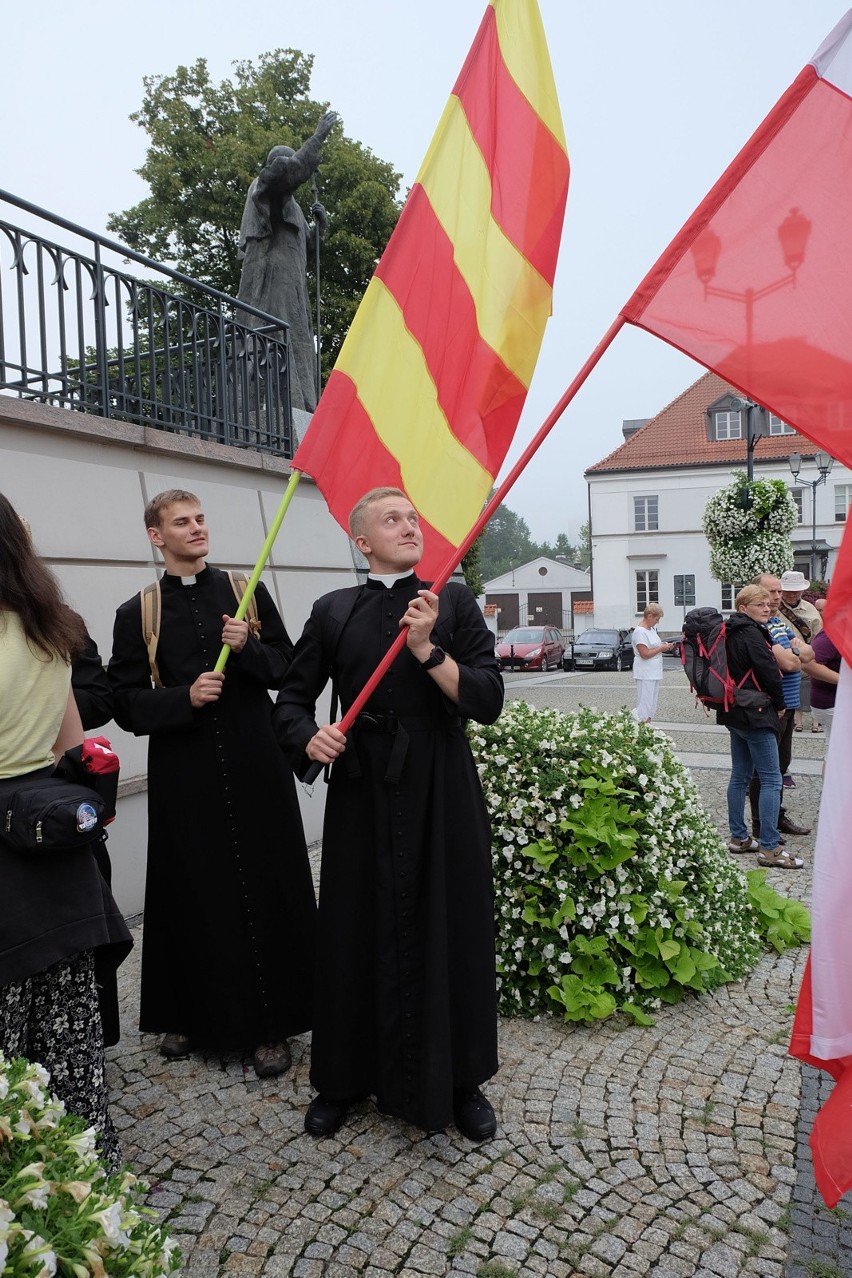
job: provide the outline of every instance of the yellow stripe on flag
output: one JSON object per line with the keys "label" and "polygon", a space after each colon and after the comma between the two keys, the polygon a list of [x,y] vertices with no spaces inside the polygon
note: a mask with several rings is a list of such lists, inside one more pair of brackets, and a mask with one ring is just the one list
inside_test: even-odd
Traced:
{"label": "yellow stripe on flag", "polygon": [[398,304],[383,283],[375,276],[366,290],[334,367],[354,381],[359,400],[370,418],[377,437],[398,462],[408,496],[426,521],[455,545],[462,540],[479,513],[493,486],[493,477],[455,437],[437,400],[435,385],[419,346],[406,328]]}
{"label": "yellow stripe on flag", "polygon": [[501,55],[508,71],[541,120],[564,149],[567,150],[560,109],[544,32],[537,4],[524,0],[490,0],[494,10]]}
{"label": "yellow stripe on flag", "polygon": [[546,322],[551,312],[551,288],[539,273],[508,239],[491,215],[491,181],[487,166],[469,128],[458,98],[450,97],[417,179],[424,189],[437,218],[452,243],[455,262],[473,297],[480,334],[527,389],[530,385]]}

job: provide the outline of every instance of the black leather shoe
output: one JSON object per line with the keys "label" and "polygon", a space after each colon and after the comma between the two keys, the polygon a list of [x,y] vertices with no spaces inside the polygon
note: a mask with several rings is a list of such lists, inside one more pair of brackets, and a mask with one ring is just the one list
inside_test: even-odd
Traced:
{"label": "black leather shoe", "polygon": [[490,1103],[478,1088],[458,1090],[454,1093],[453,1111],[455,1124],[460,1133],[473,1142],[478,1143],[493,1138],[497,1126],[495,1113]]}
{"label": "black leather shoe", "polygon": [[310,1104],[306,1113],[304,1126],[307,1133],[317,1138],[330,1136],[337,1132],[346,1119],[349,1108],[349,1101],[333,1101],[318,1094]]}
{"label": "black leather shoe", "polygon": [[162,1056],[171,1059],[185,1057],[190,1053],[190,1041],[189,1036],[177,1033],[167,1033],[163,1038],[159,1046],[159,1051]]}
{"label": "black leather shoe", "polygon": [[805,836],[811,833],[810,828],[800,827],[784,814],[782,814],[778,822],[778,830],[782,833],[794,836]]}
{"label": "black leather shoe", "polygon": [[291,1055],[288,1043],[284,1041],[280,1043],[263,1045],[258,1047],[253,1054],[253,1063],[257,1077],[262,1078],[273,1077],[284,1073],[291,1065]]}

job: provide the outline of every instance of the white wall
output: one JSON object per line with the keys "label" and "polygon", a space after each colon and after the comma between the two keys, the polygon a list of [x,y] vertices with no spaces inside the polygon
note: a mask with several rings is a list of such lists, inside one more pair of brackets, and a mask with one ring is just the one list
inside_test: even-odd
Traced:
{"label": "white wall", "polygon": [[[60,577],[70,603],[83,615],[105,661],[110,653],[115,608],[158,576],[159,558],[145,535],[142,514],[146,499],[168,487],[184,487],[199,495],[210,524],[210,562],[222,567],[253,568],[289,478],[289,466],[281,459],[0,397],[0,490],[31,523],[36,547]],[[355,581],[348,539],[328,514],[323,497],[311,482],[303,479],[297,489],[263,578],[278,604],[292,639],[298,638],[315,597]],[[147,837],[145,796],[147,740],[134,738],[111,723],[103,730],[122,760],[119,814],[110,831],[109,847],[114,869],[116,898],[128,916],[142,910]],[[307,840],[320,838],[325,785],[318,783],[311,797],[298,785]]]}
{"label": "white wall", "polygon": [[[674,605],[674,575],[694,574],[697,606],[721,606],[721,584],[710,575],[709,547],[702,529],[703,512],[710,496],[733,481],[733,471],[727,467],[698,466],[633,473],[604,473],[589,476],[592,534],[593,584],[596,624],[603,626],[634,626],[637,621],[635,577],[636,570],[658,569],[660,586],[660,601],[665,611],[662,629],[679,629],[686,608]],[[826,484],[816,489],[817,513],[816,538],[838,548],[846,525],[834,521],[834,484],[852,482],[851,472],[836,464]],[[633,497],[657,495],[659,531],[633,533],[634,516]],[[812,536],[811,492],[805,488],[803,520],[790,536],[794,546],[809,548]],[[755,466],[756,478],[781,479],[792,488],[792,478],[785,460],[775,465]],[[833,552],[829,559],[829,576],[837,553]]]}

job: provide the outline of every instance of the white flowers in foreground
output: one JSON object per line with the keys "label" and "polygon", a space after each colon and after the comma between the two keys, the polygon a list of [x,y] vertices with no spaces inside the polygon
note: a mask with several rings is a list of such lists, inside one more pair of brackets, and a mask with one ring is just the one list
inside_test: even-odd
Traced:
{"label": "white flowers in foreground", "polygon": [[54,1274],[84,1278],[163,1278],[178,1271],[180,1258],[175,1246],[157,1225],[153,1213],[138,1203],[144,1185],[128,1172],[107,1175],[97,1156],[95,1130],[85,1128],[82,1119],[67,1115],[63,1104],[49,1093],[49,1076],[42,1066],[19,1059],[9,1061],[0,1052],[0,1273],[22,1278],[53,1278]]}
{"label": "white flowers in foreground", "polygon": [[[500,1011],[532,1016],[559,1007],[567,1020],[596,1020],[620,1009],[637,1020],[647,1019],[646,1010],[743,976],[757,961],[765,935],[781,949],[807,932],[807,912],[767,888],[763,871],[744,876],[729,857],[684,767],[676,761],[666,737],[622,712],[614,716],[583,708],[576,715],[532,707],[521,701],[510,703],[495,726],[471,726],[470,737],[492,822]],[[772,934],[769,918],[784,918],[784,927]]]}

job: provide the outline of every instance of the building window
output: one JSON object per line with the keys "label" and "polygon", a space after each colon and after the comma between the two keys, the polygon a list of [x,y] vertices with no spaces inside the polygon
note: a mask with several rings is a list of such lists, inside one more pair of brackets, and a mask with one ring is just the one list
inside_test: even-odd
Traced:
{"label": "building window", "polygon": [[695,607],[695,576],[691,574],[674,576],[674,603],[676,607]]}
{"label": "building window", "polygon": [[638,614],[642,614],[649,603],[659,603],[659,570],[637,570],[636,575],[636,610]]}
{"label": "building window", "polygon": [[742,438],[742,421],[740,412],[726,411],[718,411],[714,414],[715,422],[715,440],[730,440]]}
{"label": "building window", "polygon": [[799,487],[791,487],[789,490],[797,509],[797,524],[803,524],[803,488]]}
{"label": "building window", "polygon": [[834,486],[835,522],[845,522],[847,517],[847,513],[852,502],[852,484],[837,484]]}
{"label": "building window", "polygon": [[637,532],[658,530],[658,497],[654,496],[634,497],[634,531]]}
{"label": "building window", "polygon": [[795,429],[783,421],[774,414],[769,413],[769,434],[772,436],[787,435],[791,435],[795,434]]}
{"label": "building window", "polygon": [[721,588],[721,609],[724,613],[733,611],[736,589],[734,585],[729,583],[722,583]]}

